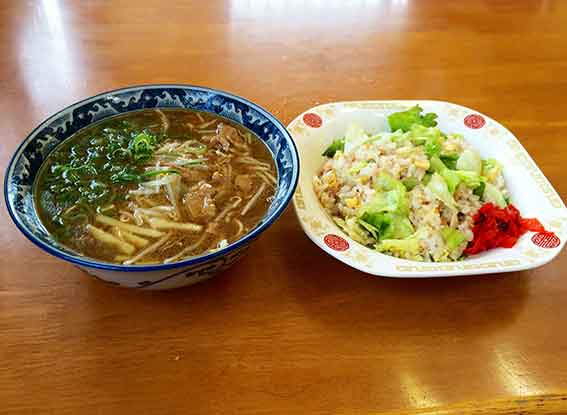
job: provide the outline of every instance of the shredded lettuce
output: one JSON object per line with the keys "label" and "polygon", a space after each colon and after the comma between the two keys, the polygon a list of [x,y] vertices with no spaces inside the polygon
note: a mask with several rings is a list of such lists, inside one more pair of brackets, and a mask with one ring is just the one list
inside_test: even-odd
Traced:
{"label": "shredded lettuce", "polygon": [[426,126],[416,124],[411,127],[409,137],[414,145],[423,145],[425,154],[429,157],[440,155],[441,152],[443,137],[439,128],[433,127],[424,127]]}
{"label": "shredded lettuce", "polygon": [[378,240],[380,236],[392,222],[392,215],[388,213],[380,212],[373,213],[369,212],[364,212],[359,219],[360,225],[367,230]]}
{"label": "shredded lettuce", "polygon": [[377,192],[362,208],[362,213],[371,213],[396,212],[402,211],[407,213],[408,207],[407,201],[405,201],[405,194],[402,193],[396,190],[391,190],[393,191]]}
{"label": "shredded lettuce", "polygon": [[441,201],[447,206],[453,209],[458,209],[452,195],[449,191],[448,186],[443,177],[438,173],[434,173],[426,187],[432,192],[435,197]]}
{"label": "shredded lettuce", "polygon": [[368,163],[366,160],[362,160],[362,161],[357,162],[354,166],[349,169],[349,174],[354,175],[358,174],[362,169],[368,165]]}
{"label": "shredded lettuce", "polygon": [[403,238],[413,233],[413,227],[408,217],[409,211],[409,205],[406,188],[402,182],[393,178],[385,173],[381,173],[376,179],[376,193],[359,211],[359,224],[374,235],[374,233],[380,238]]}
{"label": "shredded lettuce", "polygon": [[479,186],[473,190],[473,193],[482,199],[484,194],[486,183],[486,179],[483,177],[485,176],[481,176],[482,179],[485,179],[481,181]]}
{"label": "shredded lettuce", "polygon": [[493,203],[497,206],[504,208],[507,206],[506,200],[501,192],[497,188],[497,187],[490,183],[486,183],[485,186],[484,192],[482,197],[484,202],[489,202]]}
{"label": "shredded lettuce", "polygon": [[497,161],[493,159],[482,160],[482,175],[486,177],[490,183],[494,183],[497,177],[501,174],[502,170],[501,164]]}
{"label": "shredded lettuce", "polygon": [[392,142],[404,142],[411,138],[411,134],[408,132],[404,132],[400,130],[397,130],[391,133],[383,133],[380,135],[385,136],[387,135]]}
{"label": "shredded lettuce", "polygon": [[459,157],[459,154],[455,153],[440,153],[439,157],[446,167],[452,170],[456,170],[457,169],[456,164]]}
{"label": "shredded lettuce", "polygon": [[482,161],[480,156],[478,152],[474,150],[467,149],[463,151],[463,152],[457,160],[456,165],[457,170],[471,171],[480,176],[482,169]]}
{"label": "shredded lettuce", "polygon": [[381,235],[381,239],[402,239],[408,237],[414,233],[414,229],[408,217],[400,215],[392,214],[391,217],[391,224],[385,230]]}
{"label": "shredded lettuce", "polygon": [[407,192],[405,187],[402,182],[393,178],[389,175],[383,172],[378,175],[375,181],[377,192],[375,196],[378,200],[382,197],[386,198],[390,204],[390,208],[386,211],[396,212],[406,216],[409,212],[409,203],[407,197]]}
{"label": "shredded lettuce", "polygon": [[369,234],[365,228],[363,228],[356,218],[352,217],[345,220],[341,218],[337,217],[333,217],[333,219],[338,226],[350,237],[354,240],[364,245],[371,245],[374,241],[369,235]]}
{"label": "shredded lettuce", "polygon": [[345,153],[350,153],[354,149],[365,142],[370,138],[362,128],[357,123],[353,123],[349,125],[349,126],[345,135],[345,139],[344,150]]}
{"label": "shredded lettuce", "polygon": [[338,139],[333,141],[330,146],[329,145],[323,153],[321,154],[326,157],[333,158],[336,152],[339,151],[344,151],[345,144],[345,140],[344,138],[342,139]]}
{"label": "shredded lettuce", "polygon": [[364,219],[364,215],[363,218],[359,218],[358,220],[358,224],[363,228],[370,233],[370,235],[376,240],[380,239],[379,238],[380,230],[370,223],[365,220]]}
{"label": "shredded lettuce", "polygon": [[430,170],[441,175],[447,184],[448,189],[450,193],[454,193],[458,185],[462,183],[469,188],[476,189],[483,185],[487,180],[476,172],[464,170],[451,170],[442,162],[440,158],[434,156],[430,160]]}
{"label": "shredded lettuce", "polygon": [[451,252],[460,247],[467,240],[465,235],[459,230],[447,227],[441,228],[441,234],[448,249]]}
{"label": "shredded lettuce", "polygon": [[404,187],[402,183],[385,172],[381,172],[376,179],[375,183],[376,187],[376,190],[381,191],[386,191],[397,190],[404,191]]}
{"label": "shredded lettuce", "polygon": [[404,238],[410,235],[415,231],[408,217],[395,213],[388,212],[380,213],[373,213],[365,212],[359,220],[360,225],[366,229],[377,239],[397,239]]}
{"label": "shredded lettuce", "polygon": [[[477,174],[477,173],[471,171],[457,170],[455,172],[459,178],[462,183],[469,188],[476,189],[484,185],[486,178]],[[482,192],[485,190],[483,186]]]}
{"label": "shredded lettuce", "polygon": [[449,169],[445,169],[443,172],[442,176],[447,184],[449,192],[452,194],[454,193],[461,180],[457,172]]}
{"label": "shredded lettuce", "polygon": [[408,177],[404,179],[403,178],[402,182],[405,187],[407,191],[411,191],[413,188],[419,184],[419,180],[417,178],[413,177]]}
{"label": "shredded lettuce", "polygon": [[453,194],[461,180],[457,172],[446,167],[439,157],[433,156],[430,160],[430,170],[435,173],[437,173],[442,176],[446,183],[450,193]]}
{"label": "shredded lettuce", "polygon": [[444,164],[439,157],[435,156],[430,158],[430,171],[433,172],[440,173],[446,169],[448,168],[444,165]]}
{"label": "shredded lettuce", "polygon": [[413,127],[411,126],[418,124],[427,127],[433,127],[437,125],[436,119],[437,115],[433,113],[422,114],[423,109],[418,104],[406,111],[398,112],[392,114],[388,117],[388,121],[391,131],[401,130],[405,132],[409,131]]}
{"label": "shredded lettuce", "polygon": [[383,239],[376,245],[376,249],[381,252],[389,252],[400,257],[417,260],[422,260],[422,249],[420,241],[426,237],[426,231],[422,229],[418,229],[415,233],[405,238],[397,239]]}
{"label": "shredded lettuce", "polygon": [[351,153],[360,146],[366,143],[381,140],[389,140],[393,141],[402,140],[406,140],[408,135],[400,131],[394,132],[395,133],[384,132],[369,136],[357,123],[351,123],[347,129],[344,138],[334,140],[325,150],[322,155],[332,159],[338,150],[345,153]]}

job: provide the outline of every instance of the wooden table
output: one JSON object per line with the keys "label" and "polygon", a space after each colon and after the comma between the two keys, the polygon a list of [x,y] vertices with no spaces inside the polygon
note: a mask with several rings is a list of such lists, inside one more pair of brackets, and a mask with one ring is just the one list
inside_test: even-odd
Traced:
{"label": "wooden table", "polygon": [[[291,208],[261,238],[244,261],[207,283],[170,292],[144,292],[113,288],[84,276],[79,270],[38,250],[17,231],[2,207],[0,229],[0,414],[194,414],[407,413],[439,413],[421,408],[440,407],[441,413],[517,413],[509,408],[521,407],[530,413],[545,413],[567,407],[567,333],[563,315],[567,297],[566,254],[538,270],[502,275],[417,281],[370,277],[329,258],[304,236]],[[60,108],[101,91],[141,83],[179,82],[225,89],[260,103],[285,123],[314,104],[340,100],[426,98],[451,101],[475,108],[504,123],[517,135],[561,195],[566,195],[567,130],[565,98],[567,94],[567,2],[559,0],[438,1],[430,0],[339,1],[253,0],[170,2],[143,0],[125,2],[41,0],[3,0],[0,10],[1,164],[3,171],[17,145],[37,123]]]}

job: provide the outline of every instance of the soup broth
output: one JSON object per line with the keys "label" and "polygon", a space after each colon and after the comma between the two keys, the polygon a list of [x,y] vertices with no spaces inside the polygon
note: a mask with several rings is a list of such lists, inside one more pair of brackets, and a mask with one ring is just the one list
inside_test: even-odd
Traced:
{"label": "soup broth", "polygon": [[79,131],[49,155],[35,183],[35,201],[39,216],[46,229],[62,244],[81,255],[108,262],[126,264],[148,264],[171,263],[219,249],[237,240],[254,228],[265,214],[274,195],[277,182],[275,165],[267,146],[254,134],[245,128],[220,117],[196,111],[173,109],[148,109],[112,117]]}

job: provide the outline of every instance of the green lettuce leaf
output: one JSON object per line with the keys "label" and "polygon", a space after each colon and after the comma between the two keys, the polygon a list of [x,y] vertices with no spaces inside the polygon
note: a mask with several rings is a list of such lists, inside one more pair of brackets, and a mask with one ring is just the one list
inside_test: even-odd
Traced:
{"label": "green lettuce leaf", "polygon": [[414,233],[406,238],[398,239],[383,239],[376,245],[376,249],[381,252],[389,252],[404,258],[410,259],[421,260],[422,256],[421,240],[425,237],[425,231],[419,229]]}
{"label": "green lettuce leaf", "polygon": [[[486,178],[477,174],[477,173],[471,171],[457,170],[455,172],[458,177],[463,184],[469,188],[476,189],[482,186],[486,183]],[[484,191],[484,187],[482,191]]]}
{"label": "green lettuce leaf", "polygon": [[[483,197],[486,185],[486,180],[482,181],[481,181],[479,186],[478,187],[474,189],[473,194],[474,194],[478,196],[482,199]],[[480,176],[484,179],[485,179],[484,176]]]}
{"label": "green lettuce leaf", "polygon": [[502,172],[502,168],[501,164],[497,161],[493,159],[482,160],[482,175],[486,177],[488,181],[493,183],[496,179]]}
{"label": "green lettuce leaf", "polygon": [[393,178],[385,173],[381,173],[376,179],[376,194],[359,210],[359,223],[372,234],[376,234],[380,238],[403,238],[413,233],[413,227],[408,217],[409,211],[409,204],[406,188],[402,182]]}
{"label": "green lettuce leaf", "polygon": [[446,227],[441,229],[441,234],[449,251],[452,251],[461,246],[467,240],[465,235],[460,231],[456,229]]}
{"label": "green lettuce leaf", "polygon": [[357,219],[352,217],[345,220],[341,218],[337,217],[333,217],[333,219],[338,226],[353,239],[358,242],[364,245],[370,245],[375,241],[369,236],[369,232],[363,227],[361,225]]}
{"label": "green lettuce leaf", "polygon": [[452,195],[449,191],[448,186],[446,182],[442,176],[438,173],[434,173],[426,187],[432,192],[435,197],[441,201],[447,206],[453,209],[458,209]]}
{"label": "green lettuce leaf", "polygon": [[457,169],[456,164],[459,157],[460,156],[456,153],[441,153],[439,156],[440,160],[443,162],[446,167],[452,170],[456,170]]}
{"label": "green lettuce leaf", "polygon": [[401,130],[405,132],[409,131],[413,125],[417,124],[427,127],[433,127],[437,125],[436,119],[437,115],[433,113],[429,113],[422,115],[422,109],[418,104],[406,111],[398,112],[392,114],[388,117],[388,121],[391,131]]}
{"label": "green lettuce leaf", "polygon": [[375,239],[399,239],[407,237],[414,233],[414,229],[408,217],[395,213],[385,212],[387,213],[371,213],[365,212],[358,222],[372,234],[376,233]]}
{"label": "green lettuce leaf", "polygon": [[408,237],[414,233],[414,229],[408,217],[396,214],[391,214],[391,224],[385,230],[381,235],[381,239],[402,239]]}
{"label": "green lettuce leaf", "polygon": [[502,193],[496,188],[498,187],[486,182],[484,192],[482,198],[484,202],[490,202],[502,208],[506,208],[507,204],[506,200]]}
{"label": "green lettuce leaf", "polygon": [[373,213],[369,212],[365,212],[359,219],[359,223],[368,230],[368,225],[372,227],[372,230],[369,230],[371,233],[375,231],[377,235],[376,238],[377,240],[381,234],[391,225],[392,218],[392,214],[383,212],[377,212]]}
{"label": "green lettuce leaf", "polygon": [[457,170],[471,171],[480,176],[482,169],[482,161],[480,155],[477,151],[468,149],[463,151],[463,152],[458,159],[456,165]]}
{"label": "green lettuce leaf", "polygon": [[358,124],[352,122],[349,126],[345,135],[345,139],[344,152],[349,153],[356,148],[367,141],[368,141],[370,137],[366,133]]}
{"label": "green lettuce leaf", "polygon": [[362,169],[368,165],[368,162],[365,160],[361,160],[363,161],[360,161],[355,164],[348,170],[349,174],[354,175],[358,174]]}
{"label": "green lettuce leaf", "polygon": [[357,222],[364,229],[376,240],[378,240],[379,239],[380,231],[379,229],[370,223],[365,220],[364,219],[364,215],[363,218],[359,218]]}
{"label": "green lettuce leaf", "polygon": [[344,151],[345,141],[344,137],[343,139],[338,139],[333,141],[329,147],[321,154],[326,157],[333,158],[336,152],[339,151]]}
{"label": "green lettuce leaf", "polygon": [[402,182],[405,187],[407,191],[411,191],[413,188],[419,184],[419,180],[417,178],[413,177],[408,177],[404,179],[403,178]]}
{"label": "green lettuce leaf", "polygon": [[425,154],[429,157],[437,156],[441,153],[442,143],[444,139],[440,130],[435,127],[426,127],[422,125],[413,125],[409,133],[409,137],[413,144],[418,145],[423,145]]}
{"label": "green lettuce leaf", "polygon": [[442,176],[446,183],[450,193],[453,194],[461,180],[457,172],[446,167],[439,157],[435,156],[430,158],[430,170],[435,173],[437,173]]}

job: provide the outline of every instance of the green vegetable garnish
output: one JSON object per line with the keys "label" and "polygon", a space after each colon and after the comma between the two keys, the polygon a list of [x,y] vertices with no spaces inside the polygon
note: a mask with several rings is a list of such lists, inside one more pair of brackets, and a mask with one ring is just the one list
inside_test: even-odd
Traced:
{"label": "green vegetable garnish", "polygon": [[380,230],[373,225],[363,219],[365,217],[358,219],[358,224],[363,228],[370,233],[373,238],[377,240],[379,239],[380,231]]}
{"label": "green vegetable garnish", "polygon": [[329,147],[321,154],[326,157],[333,158],[336,152],[339,151],[344,151],[345,140],[343,139],[338,139],[333,141]]}
{"label": "green vegetable garnish", "polygon": [[419,229],[414,233],[406,238],[398,239],[385,239],[376,244],[376,249],[381,252],[389,252],[400,257],[409,258],[416,260],[422,260],[422,250],[420,241],[426,237],[426,230]]}
{"label": "green vegetable garnish", "polygon": [[408,191],[410,191],[416,186],[420,183],[419,182],[415,177],[408,177],[402,180],[402,182]]}
{"label": "green vegetable garnish", "polygon": [[388,116],[388,121],[391,131],[401,130],[405,132],[409,131],[413,125],[421,125],[427,127],[433,127],[437,125],[436,119],[437,115],[433,113],[421,114],[423,110],[418,104],[408,110],[394,113]]}
{"label": "green vegetable garnish", "polygon": [[466,186],[472,189],[477,189],[486,182],[486,179],[473,171],[461,170],[451,170],[437,157],[432,157],[430,160],[430,170],[441,175],[447,184],[448,190],[453,194],[460,182]]}
{"label": "green vegetable garnish", "polygon": [[359,213],[359,224],[373,235],[375,239],[384,238],[390,238],[395,239],[407,237],[413,233],[414,229],[408,217],[409,211],[409,204],[405,185],[401,182],[382,172],[376,179],[376,193],[370,201],[362,207]]}
{"label": "green vegetable garnish", "polygon": [[445,138],[443,136],[440,130],[435,127],[427,127],[416,124],[411,127],[409,134],[409,137],[413,144],[418,145],[423,145],[425,154],[429,157],[437,156],[441,153],[442,143]]}
{"label": "green vegetable garnish", "polygon": [[152,157],[157,141],[155,137],[144,132],[137,135],[129,141],[128,147],[132,154],[133,158],[135,162],[143,162],[148,160]]}
{"label": "green vegetable garnish", "polygon": [[383,239],[402,239],[407,237],[414,233],[414,229],[408,217],[400,215],[392,214],[391,217],[391,223],[382,234],[381,237]]}
{"label": "green vegetable garnish", "polygon": [[139,178],[144,179],[161,175],[166,174],[181,174],[178,170],[172,169],[163,169],[159,170],[155,170],[147,171],[141,174]]}
{"label": "green vegetable garnish", "polygon": [[467,149],[463,151],[463,152],[458,159],[456,165],[456,169],[461,170],[470,171],[480,175],[482,170],[482,161],[480,156],[477,151]]}
{"label": "green vegetable garnish", "polygon": [[453,194],[457,187],[460,181],[460,178],[456,172],[446,167],[439,157],[433,156],[430,160],[430,170],[435,173],[437,173],[442,176],[446,183],[450,193]]}
{"label": "green vegetable garnish", "polygon": [[486,183],[485,188],[483,195],[483,201],[492,203],[499,207],[504,208],[507,206],[507,202],[503,195],[497,188],[497,187],[489,183]]}
{"label": "green vegetable garnish", "polygon": [[[94,132],[92,137],[74,143],[68,147],[68,151],[57,152],[44,179],[53,199],[52,212],[54,223],[60,225],[84,220],[84,215],[88,215],[100,207],[109,205],[121,190],[110,192],[110,188],[117,185],[126,186],[160,174],[179,173],[173,169],[150,171],[144,172],[144,163],[151,159],[162,137],[141,129],[132,124],[123,122],[116,128],[104,128]],[[70,206],[74,206],[72,216],[63,214]]]}
{"label": "green vegetable garnish", "polygon": [[358,174],[360,171],[361,170],[368,165],[368,162],[364,160],[355,164],[354,166],[349,169],[349,173],[352,175]]}
{"label": "green vegetable garnish", "polygon": [[480,185],[476,188],[473,190],[473,194],[477,195],[478,196],[482,199],[484,194],[486,183],[483,181],[481,181]]}
{"label": "green vegetable garnish", "polygon": [[455,172],[459,178],[462,183],[469,188],[476,190],[478,188],[482,186],[486,183],[486,178],[475,173],[470,171],[458,170]]}
{"label": "green vegetable garnish", "polygon": [[461,246],[465,241],[466,243],[466,238],[464,234],[460,231],[456,229],[446,227],[441,229],[441,234],[449,251],[452,251]]}
{"label": "green vegetable garnish", "polygon": [[456,164],[459,157],[459,154],[455,153],[441,153],[439,156],[440,160],[444,163],[446,167],[450,169],[455,170],[457,169]]}
{"label": "green vegetable garnish", "polygon": [[482,160],[482,175],[486,177],[490,182],[494,182],[495,178],[502,173],[502,167],[500,163],[493,159]]}
{"label": "green vegetable garnish", "polygon": [[410,235],[414,232],[413,226],[407,217],[400,214],[387,212],[383,213],[371,213],[365,212],[358,222],[366,229],[370,231],[375,239],[397,239],[404,238]]}
{"label": "green vegetable garnish", "polygon": [[434,194],[436,198],[443,202],[447,206],[456,210],[457,207],[452,195],[449,191],[448,186],[446,182],[442,176],[438,173],[434,173],[431,178],[431,179],[427,185],[427,188]]}
{"label": "green vegetable garnish", "polygon": [[345,134],[343,151],[347,154],[362,144],[368,141],[370,137],[366,133],[362,127],[355,123],[349,124],[349,126]]}

